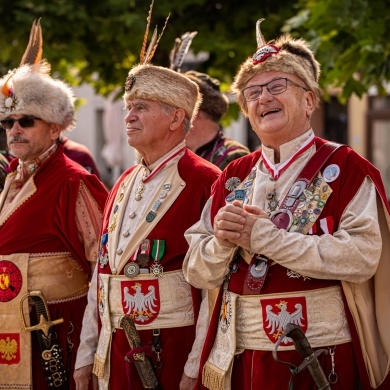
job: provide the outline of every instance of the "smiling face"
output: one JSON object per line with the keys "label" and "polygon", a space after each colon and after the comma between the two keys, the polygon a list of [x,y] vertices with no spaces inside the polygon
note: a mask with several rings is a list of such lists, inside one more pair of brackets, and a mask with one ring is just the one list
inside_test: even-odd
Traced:
{"label": "smiling face", "polygon": [[256,100],[247,102],[248,106],[248,117],[253,129],[263,143],[267,146],[277,148],[284,143],[289,141],[297,137],[307,131],[310,127],[310,118],[315,108],[315,101],[313,93],[304,89],[307,88],[297,76],[287,73],[273,71],[263,72],[250,79],[245,87],[267,84],[273,80],[280,78],[286,78],[292,81],[287,83],[287,89],[283,92],[273,95],[263,86],[261,95]]}

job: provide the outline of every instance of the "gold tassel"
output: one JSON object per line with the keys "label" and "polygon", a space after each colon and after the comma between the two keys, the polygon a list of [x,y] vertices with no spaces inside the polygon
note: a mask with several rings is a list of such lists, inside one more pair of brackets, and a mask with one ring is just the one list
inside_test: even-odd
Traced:
{"label": "gold tassel", "polygon": [[94,363],[92,372],[99,378],[103,378],[104,377],[105,363],[103,359],[96,354],[95,353],[94,359]]}
{"label": "gold tassel", "polygon": [[202,372],[202,384],[207,388],[210,390],[223,390],[224,388],[225,375],[226,373],[217,368],[217,367],[208,361],[207,361],[204,366]]}

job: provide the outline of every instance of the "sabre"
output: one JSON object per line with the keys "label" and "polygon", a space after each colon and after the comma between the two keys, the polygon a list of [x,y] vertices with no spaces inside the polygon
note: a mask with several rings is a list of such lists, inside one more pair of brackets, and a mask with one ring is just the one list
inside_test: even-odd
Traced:
{"label": "sabre", "polygon": [[[54,327],[56,325],[64,322],[62,318],[53,321],[51,320],[47,304],[43,295],[40,291],[31,291],[31,292],[22,297],[19,302],[19,307],[22,327],[25,332],[29,331],[31,332],[35,331],[38,337],[39,344],[41,351],[41,364],[44,370],[45,376],[49,387],[59,390],[68,390],[68,382],[67,373],[64,367],[63,362],[62,350],[58,344]],[[32,326],[27,326],[25,319],[23,308],[23,303],[28,297],[33,301],[35,310],[39,323]]]}
{"label": "sabre", "polygon": [[[154,371],[151,363],[148,357],[144,352],[138,352],[133,355],[134,359],[134,363],[138,373],[143,385],[144,389],[161,390],[159,383]],[[133,321],[130,317],[126,316],[122,316],[119,320],[119,325],[124,331],[127,339],[132,350],[142,347],[140,337]],[[128,358],[125,359],[129,362]]]}
{"label": "sabre", "polygon": [[[278,340],[273,351],[273,357],[277,362],[289,365],[292,375],[296,375],[307,367],[311,375],[319,390],[331,390],[330,384],[318,360],[318,356],[323,353],[327,354],[329,352],[325,349],[321,349],[314,351],[312,349],[309,342],[300,327],[292,323],[288,323],[286,326],[282,335]],[[280,343],[286,337],[290,337],[293,341],[294,346],[297,351],[304,359],[304,360],[298,368],[290,363],[279,360],[277,356],[277,349]]]}

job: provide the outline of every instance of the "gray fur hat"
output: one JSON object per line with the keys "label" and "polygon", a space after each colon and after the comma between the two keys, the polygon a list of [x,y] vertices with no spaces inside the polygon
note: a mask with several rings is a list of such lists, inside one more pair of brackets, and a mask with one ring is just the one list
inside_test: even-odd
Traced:
{"label": "gray fur hat", "polygon": [[46,61],[42,59],[42,38],[41,27],[38,20],[34,22],[30,36],[30,40],[19,67],[11,71],[0,79],[0,120],[5,119],[11,115],[30,115],[41,119],[46,122],[60,125],[62,130],[71,130],[75,124],[75,117],[74,104],[75,98],[72,88],[62,80],[54,79],[50,76],[50,64]]}

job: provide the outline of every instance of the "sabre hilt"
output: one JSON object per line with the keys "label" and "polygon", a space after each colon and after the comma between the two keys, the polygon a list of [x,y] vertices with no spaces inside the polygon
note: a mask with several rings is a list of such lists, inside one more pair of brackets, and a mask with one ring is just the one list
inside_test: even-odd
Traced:
{"label": "sabre hilt", "polygon": [[[327,354],[329,352],[325,349],[319,349],[314,352],[307,338],[300,327],[292,323],[288,323],[285,328],[283,333],[276,343],[273,355],[274,359],[278,362],[289,365],[292,375],[298,375],[303,369],[307,368],[312,376],[319,390],[331,390],[329,382],[318,360],[318,356],[323,353]],[[277,349],[280,343],[286,336],[292,339],[294,346],[300,356],[304,357],[304,361],[297,367],[290,363],[279,360],[277,356]]]}

